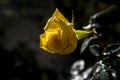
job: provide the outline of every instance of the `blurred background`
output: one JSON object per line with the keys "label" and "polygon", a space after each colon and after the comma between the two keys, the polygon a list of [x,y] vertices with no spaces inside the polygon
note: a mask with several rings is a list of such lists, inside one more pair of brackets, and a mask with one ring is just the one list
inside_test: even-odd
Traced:
{"label": "blurred background", "polygon": [[[96,60],[96,57],[90,53],[88,48],[81,56],[80,51],[80,47],[83,40],[80,40],[76,49],[74,52],[68,55],[63,55],[63,56],[51,54],[48,53],[39,48],[39,35],[44,32],[43,29],[47,21],[52,15],[53,11],[54,12],[55,8],[58,8],[65,17],[70,21],[71,21],[72,15],[72,11],[73,11],[75,18],[75,29],[82,29],[82,26],[88,25],[90,16],[94,15],[94,14],[107,8],[113,4],[117,5],[118,2],[115,0],[116,1],[108,0],[110,1],[104,0],[54,0],[0,0],[0,52],[1,66],[0,70],[1,74],[0,80],[69,80],[70,73],[69,71],[72,64],[76,61],[80,59],[84,59],[86,62],[85,68],[86,66],[86,68],[92,65],[93,65]],[[115,27],[110,29],[114,29],[114,32],[110,34],[107,34],[107,36],[105,40],[108,44],[110,43],[117,42],[120,40],[118,36],[119,36],[120,32],[120,24],[118,19],[114,25]],[[105,31],[112,32],[109,29]],[[114,17],[112,17],[111,20],[114,20]],[[113,34],[115,35],[113,38]],[[97,41],[93,41],[93,43],[95,42]]]}

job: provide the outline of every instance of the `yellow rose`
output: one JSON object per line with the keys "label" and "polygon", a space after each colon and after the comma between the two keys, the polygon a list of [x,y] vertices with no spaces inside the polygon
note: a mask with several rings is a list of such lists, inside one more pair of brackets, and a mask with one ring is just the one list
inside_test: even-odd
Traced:
{"label": "yellow rose", "polygon": [[75,29],[74,31],[73,26],[74,26],[73,23],[71,23],[62,15],[58,9],[56,9],[54,13],[50,19],[48,21],[44,29],[45,31],[44,33],[40,35],[40,47],[45,50],[51,53],[58,54],[68,54],[74,51],[77,45],[77,38],[75,33]]}

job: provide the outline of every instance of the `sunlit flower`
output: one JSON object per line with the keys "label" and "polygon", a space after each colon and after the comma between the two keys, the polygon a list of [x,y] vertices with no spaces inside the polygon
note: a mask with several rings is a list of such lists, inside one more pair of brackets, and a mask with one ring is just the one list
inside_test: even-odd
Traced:
{"label": "sunlit flower", "polygon": [[48,21],[45,27],[44,28],[45,33],[44,31],[44,33],[40,35],[40,47],[45,50],[51,53],[58,54],[68,54],[72,52],[76,49],[77,43],[77,39],[74,27],[73,28],[74,24],[69,22],[60,12],[58,9],[56,9],[52,16]]}

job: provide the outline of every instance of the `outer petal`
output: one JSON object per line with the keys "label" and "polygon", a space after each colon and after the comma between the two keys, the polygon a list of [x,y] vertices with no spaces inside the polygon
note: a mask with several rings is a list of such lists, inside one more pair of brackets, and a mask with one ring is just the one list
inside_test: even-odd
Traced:
{"label": "outer petal", "polygon": [[52,17],[56,17],[64,22],[68,22],[68,20],[62,15],[60,11],[56,8],[55,12],[54,12]]}
{"label": "outer petal", "polygon": [[73,52],[75,49],[77,45],[77,38],[74,32],[70,27],[71,26],[66,26],[69,27],[66,31],[66,28],[65,30],[67,37],[68,41],[68,45],[67,45],[66,49],[64,49],[63,53],[67,54]]}
{"label": "outer petal", "polygon": [[44,28],[45,31],[47,31],[51,29],[53,29],[60,30],[61,28],[59,23],[57,23],[58,21],[59,20],[55,17],[53,17],[49,19],[45,27]]}
{"label": "outer petal", "polygon": [[[59,28],[57,25],[59,24],[56,24],[55,20],[56,22],[56,19],[62,20],[64,22],[68,22],[68,20],[62,15],[60,11],[56,8],[56,9],[52,16],[48,21],[44,29],[45,30],[56,28],[55,29]],[[54,25],[56,26],[53,26]]]}
{"label": "outer petal", "polygon": [[41,34],[40,37],[40,47],[44,49],[45,50],[47,50],[46,45],[46,38],[45,34]]}

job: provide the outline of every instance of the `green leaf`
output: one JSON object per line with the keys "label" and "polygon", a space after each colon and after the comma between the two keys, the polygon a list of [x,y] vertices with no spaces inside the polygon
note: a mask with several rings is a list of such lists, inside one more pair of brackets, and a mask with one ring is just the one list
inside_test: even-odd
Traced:
{"label": "green leaf", "polygon": [[86,49],[90,42],[93,38],[92,36],[87,36],[89,37],[86,37],[83,43],[82,42],[80,53],[81,53]]}
{"label": "green leaf", "polygon": [[75,32],[78,39],[78,40],[83,38],[87,36],[92,32],[90,31],[80,30],[76,30]]}

